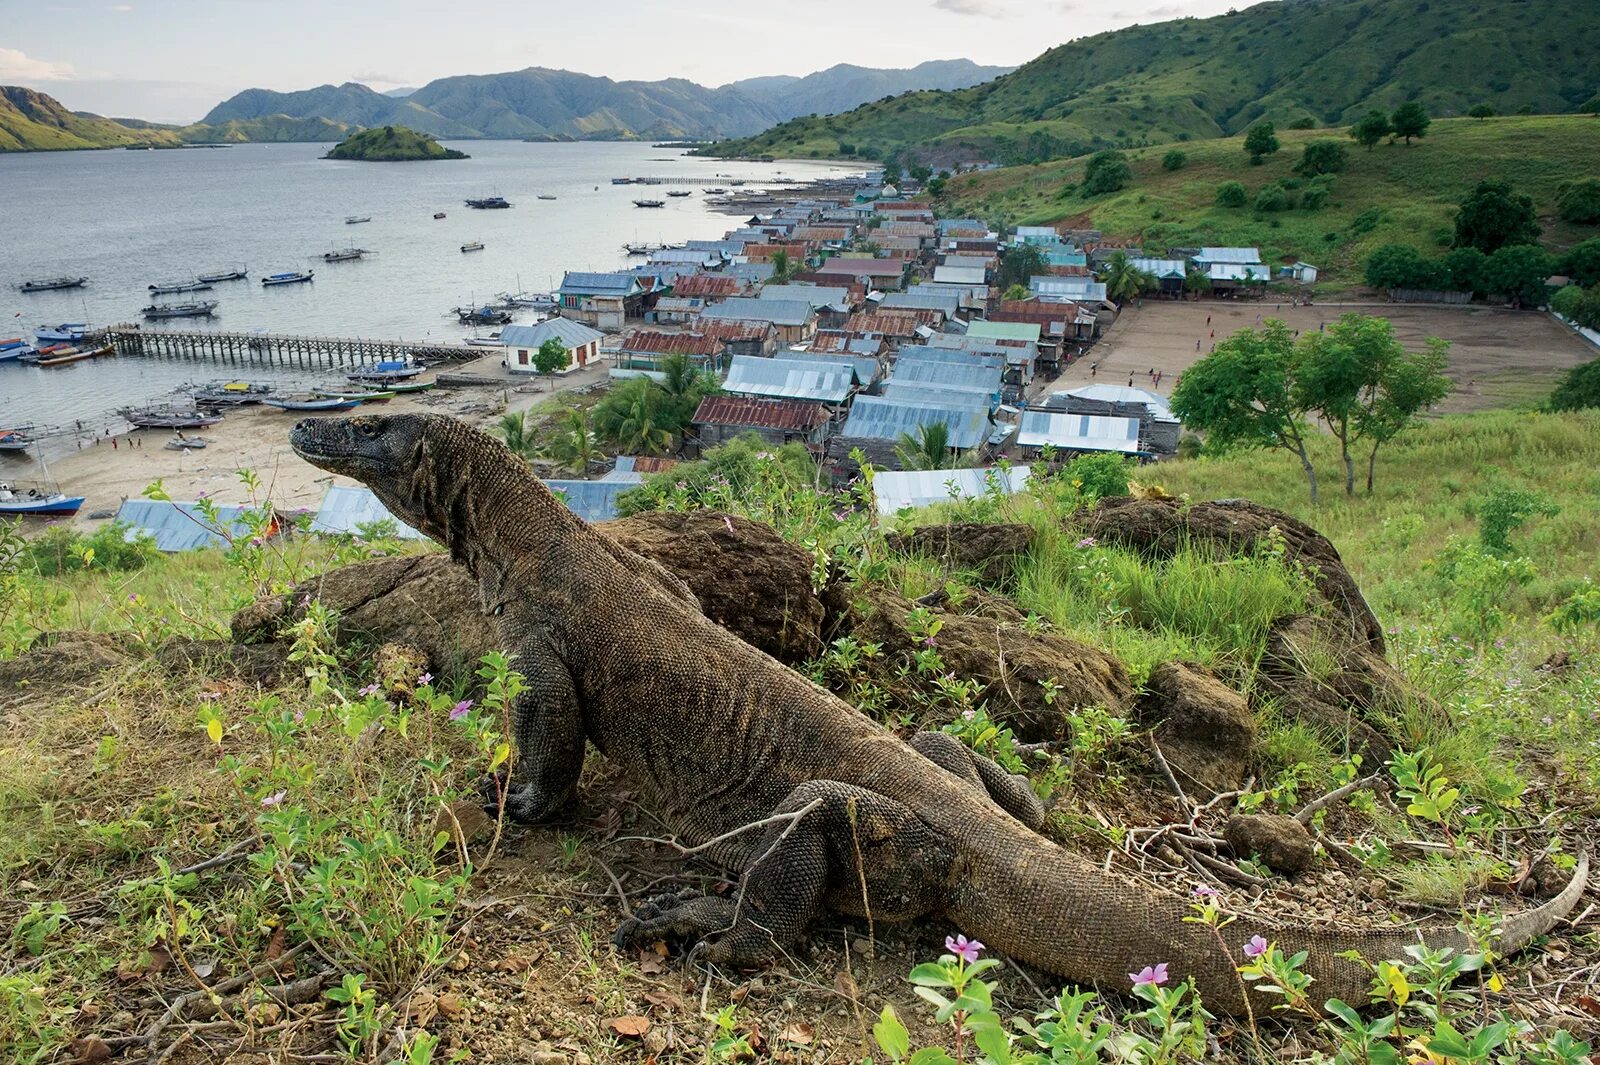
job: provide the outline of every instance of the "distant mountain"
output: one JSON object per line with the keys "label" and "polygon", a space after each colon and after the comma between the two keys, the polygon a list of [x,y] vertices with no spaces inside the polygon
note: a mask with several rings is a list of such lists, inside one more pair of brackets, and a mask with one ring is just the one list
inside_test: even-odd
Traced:
{"label": "distant mountain", "polygon": [[285,93],[259,89],[245,90],[217,106],[202,119],[202,125],[247,129],[249,123],[277,116],[293,119],[319,119],[351,129],[400,124],[440,138],[557,138],[561,139],[714,138],[751,134],[798,115],[831,112],[909,88],[945,88],[976,84],[1007,69],[982,66],[963,59],[931,62],[906,70],[880,70],[843,65],[802,77],[755,78],[714,89],[681,79],[624,81],[538,67],[498,74],[440,78],[406,94],[380,93],[356,82]]}
{"label": "distant mountain", "polygon": [[412,94],[416,91],[416,86],[404,86],[383,91],[383,95],[393,98],[403,98]]}
{"label": "distant mountain", "polygon": [[1527,0],[1282,0],[1202,19],[1186,18],[1103,33],[1061,45],[1001,78],[957,91],[907,93],[824,119],[798,118],[761,134],[717,147],[718,153],[833,156],[858,152],[879,156],[900,148],[934,161],[987,160],[1033,162],[1112,146],[1231,135],[1264,118],[1285,126],[1344,126],[1374,107],[1388,111],[1407,101],[1419,101],[1435,116],[1461,115],[1480,102],[1503,114],[1571,112],[1595,92],[1600,61],[1600,34],[1575,32],[1566,7]]}
{"label": "distant mountain", "polygon": [[80,149],[114,147],[132,144],[176,145],[179,137],[171,128],[142,124],[137,128],[95,115],[70,111],[51,96],[31,89],[15,86],[0,86],[0,151]]}

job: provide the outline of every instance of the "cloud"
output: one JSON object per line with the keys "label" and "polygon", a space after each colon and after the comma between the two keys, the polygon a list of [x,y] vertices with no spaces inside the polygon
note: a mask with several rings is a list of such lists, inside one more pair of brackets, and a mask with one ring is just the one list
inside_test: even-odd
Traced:
{"label": "cloud", "polygon": [[357,73],[352,76],[351,80],[370,86],[378,85],[394,87],[398,87],[408,83],[405,79],[389,73],[374,71]]}
{"label": "cloud", "polygon": [[933,0],[934,7],[959,15],[999,18],[1007,16],[1010,12],[1008,5],[990,0]]}
{"label": "cloud", "polygon": [[79,74],[71,64],[30,57],[20,50],[0,47],[0,83],[30,84],[36,82],[63,81],[72,79]]}
{"label": "cloud", "polygon": [[132,12],[135,8],[129,4],[115,4],[110,7],[109,10],[120,13]]}

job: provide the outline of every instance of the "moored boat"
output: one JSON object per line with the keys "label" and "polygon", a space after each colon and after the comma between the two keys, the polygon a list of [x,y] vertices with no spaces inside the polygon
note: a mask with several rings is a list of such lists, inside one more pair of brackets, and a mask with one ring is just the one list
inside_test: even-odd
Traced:
{"label": "moored boat", "polygon": [[349,248],[334,250],[324,253],[321,257],[323,261],[329,263],[361,260],[368,253],[367,249],[349,247]]}
{"label": "moored boat", "polygon": [[485,246],[481,241],[471,241],[462,244],[460,250],[464,253],[484,250]]}
{"label": "moored boat", "polygon": [[54,278],[26,280],[17,287],[23,293],[50,291],[83,287],[87,282],[87,277],[59,277]]}
{"label": "moored boat", "polygon": [[346,224],[358,224],[372,221],[370,216],[348,216],[344,219]]}
{"label": "moored boat", "polygon": [[552,295],[539,293],[501,293],[497,298],[501,306],[511,308],[550,309],[556,305],[556,300]]}
{"label": "moored boat", "polygon": [[433,217],[435,220],[444,219],[446,216],[446,212],[441,211],[433,213]]}
{"label": "moored boat", "polygon": [[34,489],[28,489],[25,493],[7,484],[0,484],[0,515],[52,515],[65,516],[74,514],[82,507],[86,497],[70,497],[59,492],[41,493]]}
{"label": "moored boat", "polygon": [[27,425],[13,428],[0,428],[0,451],[7,452],[23,452],[35,442],[35,438],[29,431],[34,427]]}
{"label": "moored boat", "polygon": [[70,348],[54,353],[48,357],[40,358],[36,364],[42,368],[51,368],[114,354],[115,349],[112,345],[108,344],[99,347],[84,349]]}
{"label": "moored boat", "polygon": [[212,284],[202,279],[194,280],[176,280],[151,284],[146,287],[154,295],[181,293],[211,290]]}
{"label": "moored boat", "polygon": [[265,400],[265,404],[288,412],[317,412],[340,411],[352,409],[360,404],[361,400],[323,397],[312,394],[303,394],[281,397],[269,398]]}
{"label": "moored boat", "polygon": [[312,393],[315,397],[372,403],[379,402],[386,402],[394,398],[397,393],[391,390],[358,390],[314,389]]}
{"label": "moored boat", "polygon": [[553,201],[557,199],[557,196],[553,194],[539,194],[536,199],[543,200]]}
{"label": "moored boat", "polygon": [[47,344],[61,342],[76,342],[82,339],[88,330],[87,323],[62,323],[54,326],[40,326],[36,331],[35,336],[40,343]]}
{"label": "moored boat", "polygon": [[469,325],[502,325],[509,324],[512,320],[511,314],[501,309],[488,305],[476,308],[460,307],[455,309],[460,324]]}
{"label": "moored boat", "polygon": [[155,320],[197,317],[212,317],[218,305],[218,301],[211,300],[179,304],[152,304],[142,309],[141,314],[147,319]]}
{"label": "moored boat", "polygon": [[477,209],[505,209],[513,206],[501,196],[492,196],[465,200],[466,206]]}
{"label": "moored boat", "polygon": [[392,382],[403,381],[421,374],[425,368],[419,365],[397,360],[385,360],[377,363],[372,368],[345,375],[348,380],[360,384],[378,383],[388,387]]}
{"label": "moored boat", "polygon": [[678,198],[687,197],[693,194],[688,190],[669,190],[666,195],[670,197]]}
{"label": "moored boat", "polygon": [[276,286],[312,282],[315,271],[307,270],[305,271],[287,271],[266,276],[262,278],[262,286]]}
{"label": "moored boat", "polygon": [[237,267],[198,275],[198,280],[207,283],[215,283],[247,279],[247,270],[243,267]]}
{"label": "moored boat", "polygon": [[198,428],[219,424],[222,420],[222,415],[213,411],[206,411],[196,408],[186,408],[169,405],[159,405],[145,408],[123,408],[117,412],[136,428]]}
{"label": "moored boat", "polygon": [[633,202],[636,207],[643,208],[660,208],[664,206],[665,201],[656,199],[636,199]]}
{"label": "moored boat", "polygon": [[20,338],[0,339],[0,363],[19,360],[24,356],[35,354],[35,348]]}

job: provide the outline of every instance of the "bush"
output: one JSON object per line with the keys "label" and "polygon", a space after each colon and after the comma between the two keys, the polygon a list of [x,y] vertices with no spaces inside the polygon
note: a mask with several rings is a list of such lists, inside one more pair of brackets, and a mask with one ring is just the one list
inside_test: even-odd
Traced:
{"label": "bush", "polygon": [[1278,151],[1280,146],[1275,134],[1275,126],[1270,122],[1263,122],[1250,127],[1245,138],[1244,149],[1250,156],[1251,163],[1256,166],[1262,162],[1264,156]]}
{"label": "bush", "polygon": [[55,525],[31,540],[24,550],[25,566],[29,564],[42,576],[53,577],[85,571],[124,572],[136,571],[163,558],[153,539],[145,534],[128,540],[130,526],[122,522],[113,522],[87,536],[68,526]]}
{"label": "bush", "polygon": [[1295,205],[1295,197],[1292,191],[1280,183],[1274,182],[1263,187],[1258,191],[1254,203],[1254,210],[1261,212],[1274,212],[1288,210]]}
{"label": "bush", "polygon": [[1556,411],[1569,411],[1600,407],[1600,358],[1572,368],[1551,396],[1549,407]]}
{"label": "bush", "polygon": [[1316,128],[1316,120],[1309,115],[1293,122],[1288,128],[1292,130],[1307,130]]}
{"label": "bush", "polygon": [[1181,169],[1186,164],[1187,158],[1186,153],[1175,149],[1167,152],[1164,156],[1162,162],[1163,169],[1167,171],[1175,171]]}
{"label": "bush", "polygon": [[1358,236],[1373,231],[1382,221],[1384,216],[1381,209],[1373,207],[1362,212],[1353,219],[1349,226],[1350,234]]}
{"label": "bush", "polygon": [[1102,498],[1129,495],[1129,483],[1130,461],[1121,455],[1110,453],[1080,455],[1065,465],[1062,471],[1062,479],[1074,486],[1087,502]]}
{"label": "bush", "polygon": [[1486,291],[1486,284],[1488,257],[1477,248],[1458,248],[1447,254],[1444,265],[1450,279],[1450,287],[1460,291],[1480,293]]}
{"label": "bush", "polygon": [[1579,285],[1588,286],[1600,283],[1600,236],[1581,242],[1570,249],[1561,261],[1559,270]]}
{"label": "bush", "polygon": [[1545,281],[1552,273],[1555,263],[1553,257],[1538,245],[1520,244],[1501,247],[1489,256],[1484,268],[1485,291],[1504,294],[1520,304],[1539,306],[1547,302],[1549,294]]}
{"label": "bush", "polygon": [[1295,169],[1298,173],[1309,176],[1342,172],[1348,164],[1348,154],[1344,145],[1336,141],[1327,140],[1311,141],[1305,145],[1302,157]]}
{"label": "bush", "polygon": [[1127,186],[1132,180],[1131,168],[1122,152],[1113,149],[1099,152],[1090,159],[1085,168],[1082,190],[1085,195],[1101,195],[1117,191]]}
{"label": "bush", "polygon": [[1247,202],[1247,193],[1243,184],[1237,181],[1228,181],[1218,187],[1216,201],[1219,206],[1230,208],[1244,207]]}
{"label": "bush", "polygon": [[1536,516],[1555,516],[1561,509],[1538,493],[1497,483],[1477,505],[1480,539],[1485,548],[1496,555],[1509,555],[1513,549],[1508,536]]}
{"label": "bush", "polygon": [[1390,244],[1377,248],[1368,259],[1365,272],[1366,285],[1381,289],[1417,289],[1432,290],[1449,288],[1449,278],[1442,263],[1425,258],[1411,246]]}
{"label": "bush", "polygon": [[1600,224],[1600,179],[1587,179],[1582,181],[1562,185],[1558,191],[1557,210],[1560,217],[1566,221],[1579,224]]}
{"label": "bush", "polygon": [[1496,112],[1494,108],[1487,104],[1476,104],[1467,112],[1469,117],[1483,119],[1494,116]]}

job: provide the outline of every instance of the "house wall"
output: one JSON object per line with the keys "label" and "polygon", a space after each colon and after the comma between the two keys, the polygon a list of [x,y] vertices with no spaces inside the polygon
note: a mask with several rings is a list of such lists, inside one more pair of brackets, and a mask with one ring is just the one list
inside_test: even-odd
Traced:
{"label": "house wall", "polygon": [[[538,372],[533,364],[537,349],[519,347],[507,347],[505,360],[507,368],[512,372],[534,374]],[[568,349],[569,360],[566,371],[585,367],[600,355],[599,340],[597,339],[582,345]]]}

